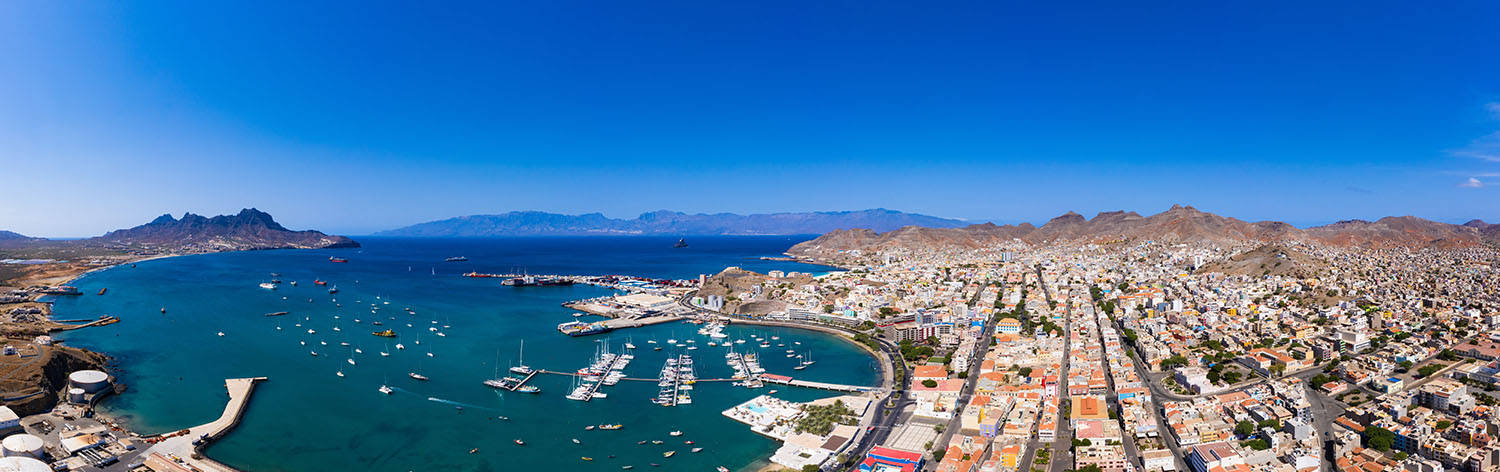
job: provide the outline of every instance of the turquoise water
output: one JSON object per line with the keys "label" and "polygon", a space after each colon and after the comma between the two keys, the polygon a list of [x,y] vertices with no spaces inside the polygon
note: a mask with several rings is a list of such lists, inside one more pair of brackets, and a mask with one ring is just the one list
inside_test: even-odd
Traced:
{"label": "turquoise water", "polygon": [[[711,348],[693,325],[674,323],[574,339],[555,332],[556,324],[573,319],[560,302],[612,293],[596,286],[503,288],[498,280],[460,277],[466,271],[499,272],[521,267],[535,273],[625,273],[688,279],[732,264],[759,271],[768,269],[826,271],[825,267],[749,259],[779,253],[798,240],[779,236],[695,239],[690,248],[673,250],[669,238],[539,238],[447,240],[363,239],[364,249],[225,253],[156,260],[89,274],[75,283],[88,295],[57,300],[55,311],[63,319],[112,314],[122,318],[118,324],[66,333],[66,343],[107,353],[118,360],[116,373],[131,389],[101,405],[101,411],[149,434],[210,422],[222,412],[226,399],[223,378],[265,376],[240,427],[208,451],[215,459],[249,470],[496,470],[505,469],[618,470],[625,464],[639,469],[708,470],[719,465],[740,469],[766,457],[778,444],[719,414],[722,410],[772,389],[747,390],[724,383],[699,383],[691,404],[668,409],[651,404],[655,383],[627,381],[601,390],[609,397],[586,403],[564,399],[572,382],[567,377],[544,375],[534,379],[542,394],[501,393],[480,384],[486,379],[517,361],[519,341],[526,340],[525,361],[533,367],[569,371],[584,367],[600,341],[617,349],[629,338],[639,347],[626,373],[631,377],[655,377],[672,348],[653,352],[646,340],[695,339],[700,349],[692,352],[700,378],[729,377],[721,348]],[[774,346],[761,355],[767,371],[820,381],[874,386],[879,374],[874,361],[857,347],[827,335],[805,331],[735,326],[725,330],[735,340],[754,333],[777,334],[788,347],[811,348],[817,364],[802,372]],[[830,395],[825,392],[778,386],[778,397],[800,402]],[[256,287],[273,272],[301,284],[272,291]],[[583,431],[585,424],[624,423],[619,431]],[[369,333],[388,327],[401,335],[390,343]],[[341,289],[335,296],[311,282],[320,278]],[[419,369],[432,380],[418,383],[405,374]],[[466,255],[470,263],[442,263],[444,256]],[[376,391],[384,382],[398,389],[389,397]],[[328,263],[330,254],[350,259],[348,264]],[[637,441],[663,439],[665,445],[637,445]],[[437,326],[447,337],[434,336],[426,327]],[[671,430],[683,430],[684,437],[668,437]],[[264,317],[279,310],[291,315]]]}

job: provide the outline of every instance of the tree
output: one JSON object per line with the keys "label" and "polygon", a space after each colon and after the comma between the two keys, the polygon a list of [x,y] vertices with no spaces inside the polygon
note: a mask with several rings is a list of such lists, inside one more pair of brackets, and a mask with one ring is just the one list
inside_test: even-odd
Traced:
{"label": "tree", "polygon": [[1437,358],[1447,361],[1452,361],[1457,360],[1458,357],[1456,353],[1450,349],[1444,349],[1438,354]]}
{"label": "tree", "polygon": [[1393,456],[1395,460],[1399,461],[1403,461],[1409,457],[1408,453],[1401,451],[1397,451]]}
{"label": "tree", "polygon": [[834,310],[834,305],[830,304],[827,304],[822,307],[824,313],[828,313],[831,314]]}
{"label": "tree", "polygon": [[1260,428],[1266,428],[1268,427],[1274,430],[1278,430],[1281,429],[1280,421],[1274,418],[1271,418],[1260,422],[1256,425]]}
{"label": "tree", "polygon": [[896,315],[901,312],[891,307],[880,307],[878,310],[879,316],[883,318],[892,316]]}
{"label": "tree", "polygon": [[1418,378],[1425,378],[1432,375],[1446,366],[1445,364],[1435,363],[1431,363],[1418,369]]}
{"label": "tree", "polygon": [[968,376],[968,371],[962,371],[957,374],[957,378],[962,379],[966,379]]}
{"label": "tree", "polygon": [[1188,360],[1181,355],[1174,355],[1160,362],[1162,370],[1168,370],[1176,367],[1187,366]]}
{"label": "tree", "polygon": [[1255,432],[1256,426],[1253,422],[1247,420],[1245,421],[1240,421],[1236,426],[1234,431],[1237,435],[1244,436],[1249,436]]}
{"label": "tree", "polygon": [[1221,376],[1224,380],[1226,382],[1231,384],[1236,383],[1242,378],[1242,372],[1235,370],[1230,371],[1226,372]]}
{"label": "tree", "polygon": [[1382,452],[1388,452],[1394,443],[1395,434],[1384,428],[1376,426],[1368,426],[1365,432],[1366,441],[1368,446]]}
{"label": "tree", "polygon": [[921,382],[924,387],[929,388],[934,388],[937,386],[937,382],[932,379],[925,379]]}
{"label": "tree", "polygon": [[947,451],[943,449],[935,450],[932,454],[935,462],[941,462]]}
{"label": "tree", "polygon": [[1019,375],[1023,377],[1029,377],[1033,370],[1031,367],[1022,367],[1018,372]]}

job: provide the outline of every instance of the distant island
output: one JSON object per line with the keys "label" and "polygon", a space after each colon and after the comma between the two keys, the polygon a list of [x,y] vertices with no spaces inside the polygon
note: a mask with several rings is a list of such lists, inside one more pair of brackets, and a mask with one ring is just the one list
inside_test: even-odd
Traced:
{"label": "distant island", "polygon": [[464,216],[428,222],[376,233],[377,236],[432,237],[555,236],[614,235],[768,235],[821,234],[840,229],[869,228],[878,231],[888,231],[908,226],[918,226],[938,228],[958,228],[970,223],[958,220],[884,209],[870,209],[855,211],[804,212],[739,215],[734,213],[692,214],[664,210],[645,213],[634,219],[615,219],[596,213],[570,215],[531,211],[514,211],[501,214]]}

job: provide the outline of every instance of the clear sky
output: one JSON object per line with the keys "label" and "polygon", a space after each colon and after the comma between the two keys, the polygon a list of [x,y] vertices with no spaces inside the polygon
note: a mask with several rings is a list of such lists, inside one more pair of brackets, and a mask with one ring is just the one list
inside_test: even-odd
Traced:
{"label": "clear sky", "polygon": [[804,2],[288,2],[72,2],[0,1],[0,228],[42,236],[87,236],[144,222],[163,213],[220,214],[258,206],[290,227],[358,234],[449,216],[531,209],[628,217],[650,210],[758,212],[889,208],[964,219],[1038,223],[1066,211],[1134,210],[1149,215],[1178,202],[1244,220],[1277,219],[1301,225],[1409,214],[1450,222],[1500,219],[1500,8],[1497,2],[1205,2]]}

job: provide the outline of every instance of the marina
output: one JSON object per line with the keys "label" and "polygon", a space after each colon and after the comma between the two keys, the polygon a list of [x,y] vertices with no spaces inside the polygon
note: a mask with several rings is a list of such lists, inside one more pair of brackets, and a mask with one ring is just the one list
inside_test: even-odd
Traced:
{"label": "marina", "polygon": [[[449,255],[466,254],[473,263],[497,257],[477,243],[423,253],[390,252],[374,239],[360,255],[345,251],[350,264],[328,264],[329,252],[270,251],[218,254],[144,262],[136,270],[103,270],[76,281],[82,291],[110,287],[107,297],[71,297],[57,309],[66,318],[84,318],[78,313],[111,313],[125,320],[104,330],[68,332],[67,343],[117,353],[134,368],[121,374],[131,386],[129,402],[103,401],[100,413],[127,421],[131,430],[176,431],[223,411],[224,379],[250,368],[278,380],[255,391],[255,402],[285,406],[289,413],[264,417],[252,407],[236,431],[215,442],[210,454],[217,461],[250,471],[273,468],[265,448],[297,452],[298,469],[349,469],[396,472],[440,465],[462,468],[485,462],[532,469],[579,465],[578,453],[565,451],[583,446],[600,465],[649,469],[652,462],[688,469],[740,468],[766,457],[775,446],[750,440],[754,434],[715,413],[754,396],[723,357],[731,349],[745,353],[751,339],[775,335],[772,328],[733,325],[722,327],[723,339],[697,333],[704,325],[684,323],[688,318],[659,318],[652,324],[581,337],[562,336],[554,326],[569,321],[624,323],[631,319],[577,317],[561,303],[621,295],[611,289],[587,284],[521,288],[501,286],[494,280],[419,270]],[[808,331],[795,339],[834,345],[820,350],[818,375],[804,374],[798,378],[850,384],[878,381],[870,359],[856,345]],[[664,362],[685,355],[692,359],[693,383],[680,375],[671,397],[684,392],[688,401],[671,408],[641,408],[660,397]],[[611,353],[635,356],[628,364],[609,364],[598,376],[588,401],[567,400],[581,368],[591,367],[605,343]],[[328,442],[358,441],[371,447],[399,448],[410,442],[414,454],[385,462],[318,449]],[[326,426],[334,422],[399,431],[424,430],[424,436],[346,431]],[[475,432],[499,437],[506,447],[532,450],[522,458],[472,439]],[[778,354],[759,359],[765,371],[790,373],[796,364]],[[256,287],[273,270],[284,280],[321,281],[328,285],[282,283],[276,291]],[[827,394],[819,390],[785,388],[776,396],[804,402]],[[673,275],[686,279],[740,255],[696,267],[684,267]],[[173,356],[133,357],[155,351],[167,339],[173,339]],[[530,239],[500,246],[521,257]],[[596,254],[610,254],[629,241],[599,246]],[[166,274],[180,271],[196,274],[191,284]],[[224,362],[181,364],[181,358],[214,358]],[[623,434],[608,434],[600,425],[623,425]],[[687,436],[672,443],[665,433],[683,429]],[[337,398],[332,402],[306,403],[306,398]],[[484,382],[514,377],[497,388]],[[244,316],[207,317],[207,313],[238,313]],[[577,433],[587,425],[597,426],[587,437]],[[714,241],[703,238],[694,247],[709,247]],[[322,288],[336,285],[342,290],[330,295]],[[644,266],[636,258],[618,266]],[[790,346],[792,333],[778,333]],[[722,424],[704,423],[707,414]]]}

